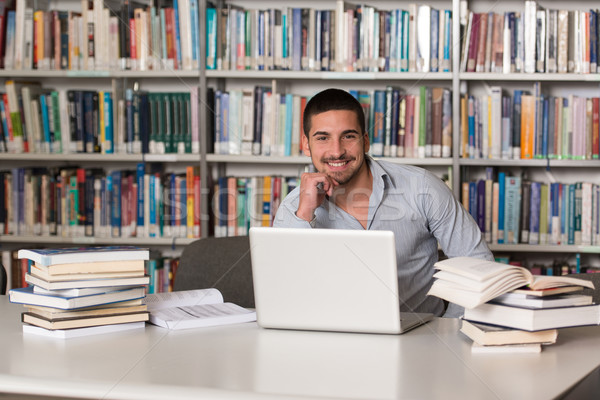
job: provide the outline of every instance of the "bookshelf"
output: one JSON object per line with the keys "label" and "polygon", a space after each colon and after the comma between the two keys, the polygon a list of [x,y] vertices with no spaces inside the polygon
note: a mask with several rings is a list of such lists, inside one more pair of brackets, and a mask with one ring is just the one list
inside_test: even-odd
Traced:
{"label": "bookshelf", "polygon": [[[0,80],[16,79],[40,81],[47,86],[75,87],[131,88],[136,81],[143,90],[166,92],[175,87],[185,90],[190,86],[198,87],[198,103],[194,104],[198,117],[198,153],[191,154],[0,154],[0,165],[6,166],[15,162],[24,166],[55,165],[100,165],[104,168],[133,168],[137,163],[162,164],[164,168],[179,171],[188,165],[197,165],[200,176],[202,192],[201,208],[202,212],[201,236],[208,236],[212,230],[215,198],[214,185],[220,177],[263,175],[297,176],[310,165],[309,159],[297,154],[285,155],[220,154],[211,150],[214,140],[209,122],[215,115],[206,100],[210,89],[227,92],[248,90],[258,85],[272,88],[274,92],[306,97],[327,86],[367,92],[392,86],[402,89],[402,93],[417,95],[420,86],[451,89],[452,151],[450,157],[382,157],[387,161],[423,166],[440,176],[447,175],[456,198],[461,199],[463,182],[484,177],[486,167],[494,167],[495,173],[499,171],[545,182],[562,179],[572,183],[581,178],[600,184],[593,172],[600,164],[599,159],[499,159],[462,157],[461,97],[468,94],[488,95],[492,86],[501,86],[503,94],[512,96],[514,89],[532,91],[533,83],[539,82],[543,92],[556,97],[582,93],[588,97],[596,96],[600,80],[600,73],[494,72],[467,72],[467,68],[462,68],[463,42],[468,22],[467,10],[480,14],[492,12],[500,14],[524,10],[524,2],[513,0],[500,4],[487,1],[435,0],[424,3],[439,11],[448,10],[452,13],[452,35],[449,71],[414,71],[394,72],[386,70],[353,71],[335,70],[330,71],[302,70],[209,69],[206,57],[197,57],[197,68],[185,69],[162,68],[160,63],[154,64],[157,68],[143,71],[108,68],[97,70],[0,70]],[[214,1],[199,0],[198,9],[198,32],[206,32],[209,7],[231,5],[244,10],[284,10],[301,7],[317,10],[335,10],[341,3],[334,0],[294,2],[254,1]],[[565,245],[534,245],[526,243],[502,244],[492,243],[494,253],[533,256],[549,253],[584,254],[595,264],[600,263],[595,255],[599,246]],[[543,9],[566,8],[572,11],[593,8],[593,2],[584,1],[564,6],[549,0],[536,2]],[[377,10],[411,9],[411,2],[372,1],[367,4]],[[170,238],[147,238],[147,245],[172,245]],[[198,54],[207,54],[207,39],[197,42]],[[19,243],[19,237],[1,236],[0,243]],[[92,238],[97,243],[110,242],[111,238]],[[175,238],[176,245],[187,243],[188,238]],[[127,238],[132,242],[145,242],[143,238]],[[78,2],[72,2],[73,10],[80,6]],[[360,2],[347,1],[348,5],[356,5]]]}

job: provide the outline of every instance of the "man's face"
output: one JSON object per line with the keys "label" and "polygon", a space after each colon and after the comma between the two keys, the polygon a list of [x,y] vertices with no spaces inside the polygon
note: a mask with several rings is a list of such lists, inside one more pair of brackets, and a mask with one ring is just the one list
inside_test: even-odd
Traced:
{"label": "man's face", "polygon": [[357,174],[364,162],[364,154],[369,150],[369,141],[368,136],[362,132],[356,115],[353,111],[345,110],[332,110],[312,116],[311,127],[308,137],[302,135],[302,147],[305,154],[311,157],[313,164],[318,172],[325,173],[340,184],[347,184]]}

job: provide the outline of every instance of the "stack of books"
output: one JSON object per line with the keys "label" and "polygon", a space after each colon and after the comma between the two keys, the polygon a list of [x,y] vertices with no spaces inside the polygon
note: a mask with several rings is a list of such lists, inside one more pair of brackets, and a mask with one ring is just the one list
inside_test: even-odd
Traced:
{"label": "stack of books", "polygon": [[149,250],[130,246],[109,246],[103,247],[22,250],[18,250],[18,258],[30,260],[30,267],[25,279],[29,287],[9,290],[9,302],[24,304],[26,311],[22,313],[23,328],[24,332],[64,338],[144,327],[145,323],[149,318],[147,307],[143,302],[150,276],[145,275],[145,261],[149,259]]}
{"label": "stack of books", "polygon": [[600,324],[600,305],[593,304],[592,297],[579,293],[585,287],[594,289],[594,284],[588,280],[565,276],[534,276],[526,268],[466,257],[457,257],[436,263],[435,266],[439,271],[434,274],[435,281],[428,293],[465,307],[461,331],[473,340],[473,352],[504,351],[541,351],[541,344],[547,344],[556,342],[557,329],[567,327]]}

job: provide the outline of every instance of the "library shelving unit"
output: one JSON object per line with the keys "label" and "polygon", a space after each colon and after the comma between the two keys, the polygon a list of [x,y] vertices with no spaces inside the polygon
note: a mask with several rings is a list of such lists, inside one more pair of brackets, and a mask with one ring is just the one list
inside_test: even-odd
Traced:
{"label": "library shelving unit", "polygon": [[[344,89],[370,91],[388,86],[400,87],[405,93],[418,94],[418,86],[441,86],[451,90],[452,140],[452,156],[440,158],[407,158],[383,157],[387,161],[423,166],[440,176],[447,175],[454,195],[461,200],[463,181],[482,178],[487,167],[545,182],[564,181],[574,183],[583,179],[599,184],[596,171],[600,164],[599,160],[465,158],[461,156],[461,98],[467,94],[490,95],[490,86],[500,86],[505,93],[511,93],[516,89],[530,91],[535,81],[555,97],[583,93],[590,97],[598,95],[600,73],[559,73],[537,72],[531,73],[465,72],[461,66],[464,38],[467,33],[469,11],[476,13],[503,13],[514,11],[524,14],[526,2],[511,0],[501,3],[489,1],[439,0],[418,3],[440,10],[450,10],[452,17],[450,50],[451,66],[449,72],[368,72],[207,69],[207,29],[208,9],[214,7],[267,10],[299,7],[323,10],[333,10],[344,5],[356,6],[364,2],[328,0],[324,2],[315,0],[280,2],[271,0],[255,1],[216,1],[198,0],[199,55],[197,70],[142,71],[119,70],[101,71],[78,71],[0,70],[0,79],[26,79],[41,80],[49,84],[95,86],[110,88],[114,80],[121,82],[121,87],[130,87],[132,82],[166,92],[174,86],[184,88],[190,84],[198,87],[198,115],[199,154],[130,154],[110,155],[85,153],[64,155],[0,154],[0,165],[6,167],[15,163],[30,166],[50,164],[103,166],[108,169],[124,165],[135,166],[138,162],[161,163],[176,169],[185,165],[198,165],[202,188],[202,213],[201,236],[209,236],[212,207],[212,182],[223,176],[276,175],[297,176],[310,165],[309,159],[301,155],[281,156],[220,154],[207,151],[214,139],[207,122],[214,118],[214,112],[206,103],[209,88],[222,91],[248,89],[258,85],[270,86],[275,84],[286,92],[307,97],[327,87],[339,87]],[[537,258],[552,257],[565,254],[569,257],[579,253],[593,256],[589,259],[598,265],[599,245],[537,245],[525,243],[503,244],[492,243],[490,247],[496,253]],[[93,237],[80,239],[98,243],[126,242],[154,246],[188,243],[192,239],[148,238],[119,239]],[[582,10],[595,7],[593,2],[584,1],[566,5],[550,0],[535,1],[540,10],[563,8]],[[0,236],[0,243],[31,243],[49,241],[76,243],[78,239]],[[402,9],[409,10],[412,2],[378,0],[367,4],[381,10]]]}

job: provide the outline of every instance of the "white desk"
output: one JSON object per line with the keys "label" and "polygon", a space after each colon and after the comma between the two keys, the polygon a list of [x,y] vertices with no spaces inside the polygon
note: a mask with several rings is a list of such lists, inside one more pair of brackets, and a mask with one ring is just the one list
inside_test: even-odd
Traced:
{"label": "white desk", "polygon": [[557,344],[547,347],[539,354],[470,355],[470,341],[458,333],[459,320],[439,319],[401,336],[262,330],[253,323],[182,331],[170,331],[149,325],[145,329],[64,340],[22,334],[20,316],[23,306],[8,303],[6,296],[0,296],[0,392],[40,394],[67,397],[119,399],[276,398],[306,398],[393,399],[549,399],[561,394],[600,365],[600,327],[586,327],[560,330]]}

